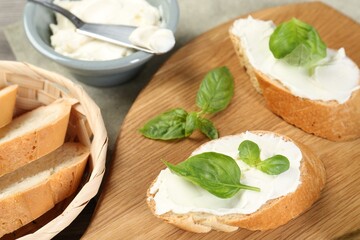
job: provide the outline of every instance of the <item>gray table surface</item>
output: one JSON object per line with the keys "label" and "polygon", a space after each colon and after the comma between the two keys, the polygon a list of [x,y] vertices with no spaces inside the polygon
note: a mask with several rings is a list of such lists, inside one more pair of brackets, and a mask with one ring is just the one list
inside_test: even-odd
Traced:
{"label": "gray table surface", "polygon": [[[204,32],[218,25],[236,17],[255,11],[285,4],[307,1],[293,0],[195,0],[178,0],[180,8],[180,19],[176,36],[177,42],[175,51],[190,40]],[[96,88],[84,85],[83,86],[88,93],[101,108],[102,113],[109,137],[109,160],[114,148],[121,124],[126,114],[139,92],[151,78],[151,77],[161,65],[171,54],[154,58],[150,63],[145,66],[140,75],[128,83],[112,88]],[[21,22],[23,9],[26,2],[25,0],[0,0],[0,32],[0,60],[17,60],[5,37],[3,30],[9,25],[17,22]],[[360,0],[322,0],[324,2],[352,18],[356,21],[360,22]],[[88,213],[83,213],[83,220],[79,223],[85,225],[90,219],[92,208],[85,209]],[[65,236],[81,236],[81,230],[76,231],[76,226],[75,229],[64,231]],[[17,59],[23,61],[28,59]],[[31,64],[31,57],[29,57],[29,61]],[[66,231],[73,231],[67,234]]]}

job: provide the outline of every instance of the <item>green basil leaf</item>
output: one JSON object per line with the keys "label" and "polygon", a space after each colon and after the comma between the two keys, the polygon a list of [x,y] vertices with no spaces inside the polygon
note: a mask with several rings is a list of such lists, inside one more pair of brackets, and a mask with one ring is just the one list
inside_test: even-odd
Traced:
{"label": "green basil leaf", "polygon": [[263,172],[268,174],[271,175],[277,175],[282,173],[288,170],[290,166],[290,162],[289,161],[285,156],[281,155],[275,155],[265,160],[260,162],[257,166],[257,168]]}
{"label": "green basil leaf", "polygon": [[250,166],[255,167],[257,163],[261,162],[260,157],[260,150],[257,144],[249,140],[244,140],[239,146],[238,148],[239,152],[239,158],[243,161]]}
{"label": "green basil leaf", "polygon": [[218,132],[214,125],[213,124],[210,120],[205,118],[201,118],[199,117],[197,122],[199,130],[204,134],[210,139],[216,139],[219,137]]}
{"label": "green basil leaf", "polygon": [[166,162],[164,162],[171,171],[172,172],[201,187],[212,194],[220,198],[229,198],[235,195],[240,189],[244,189],[256,191],[260,191],[260,189],[255,187],[244,185],[240,183],[241,171],[234,159],[226,155],[214,152],[206,152],[191,157],[177,165]]}
{"label": "green basil leaf", "polygon": [[197,94],[196,101],[197,106],[201,109],[203,113],[215,113],[220,111],[226,108],[230,102],[232,97],[234,93],[234,84],[233,77],[229,71],[227,67],[221,67],[211,70],[205,77],[200,86],[200,88]]}
{"label": "green basil leaf", "polygon": [[280,24],[274,31],[270,38],[269,47],[275,58],[279,59],[283,59],[287,62],[292,65],[300,66],[311,65],[315,63],[325,57],[327,48],[325,44],[321,39],[317,31],[312,26],[297,19],[293,17],[293,19],[287,22]]}
{"label": "green basil leaf", "polygon": [[185,110],[180,108],[176,108],[163,113],[150,120],[139,130],[144,136],[152,139],[167,140],[183,138],[185,137],[185,129],[186,119],[188,114]]}
{"label": "green basil leaf", "polygon": [[196,112],[192,112],[188,114],[186,118],[185,129],[185,135],[186,137],[190,136],[197,127],[198,116]]}

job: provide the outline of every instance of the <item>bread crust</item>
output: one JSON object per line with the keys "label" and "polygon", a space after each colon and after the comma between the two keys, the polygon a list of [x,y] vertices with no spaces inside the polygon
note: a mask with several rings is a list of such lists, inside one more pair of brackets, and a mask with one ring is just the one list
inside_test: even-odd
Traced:
{"label": "bread crust", "polygon": [[310,208],[313,203],[318,199],[326,181],[326,174],[324,166],[321,160],[316,156],[305,146],[285,136],[276,133],[264,131],[250,131],[256,134],[271,133],[283,138],[288,141],[291,141],[300,148],[303,157],[301,161],[300,169],[301,173],[300,180],[301,182],[295,192],[289,194],[285,196],[276,199],[270,200],[254,213],[250,214],[230,214],[222,216],[218,216],[208,213],[198,212],[194,212],[183,214],[178,214],[171,212],[166,213],[162,215],[155,214],[156,204],[153,198],[156,194],[151,194],[150,190],[156,181],[153,182],[147,192],[147,203],[153,214],[157,217],[167,222],[185,230],[198,233],[204,233],[213,230],[228,232],[235,231],[238,227],[253,230],[266,230],[273,229],[285,224]]}
{"label": "bread crust", "polygon": [[349,100],[342,104],[340,104],[335,101],[323,101],[311,100],[295,96],[285,87],[279,81],[271,79],[261,72],[255,69],[250,63],[245,53],[240,39],[232,33],[230,28],[229,34],[241,66],[245,67],[252,83],[256,90],[263,95],[267,107],[274,113],[282,118],[287,122],[307,132],[332,141],[343,141],[352,140],[360,137],[360,89],[353,92]]}
{"label": "bread crust", "polygon": [[0,230],[0,237],[6,234],[14,231],[39,217],[52,208],[58,203],[70,196],[76,191],[81,181],[82,177],[87,161],[89,154],[89,150],[85,147],[78,143],[67,143],[77,148],[78,155],[75,161],[71,165],[60,170],[51,175],[48,179],[21,192],[9,196],[5,198],[0,199],[0,223],[1,221]]}
{"label": "bread crust", "polygon": [[[62,99],[51,106],[60,105],[61,109],[56,120],[46,124],[36,129],[34,129],[25,133],[21,136],[11,140],[0,143],[0,177],[7,173],[11,172],[22,166],[23,166],[55,150],[63,144],[68,124],[72,102],[65,99]],[[6,135],[8,130],[6,128],[12,126],[10,124],[4,128],[0,129],[0,136]],[[22,115],[18,118],[24,117]],[[51,107],[50,105],[45,107]],[[24,120],[26,122],[26,116]],[[13,120],[14,122],[18,120]]]}
{"label": "bread crust", "polygon": [[1,111],[0,118],[0,128],[4,127],[6,125],[11,122],[13,115],[16,99],[16,95],[18,87],[18,85],[11,85],[1,89],[0,90],[0,107]]}

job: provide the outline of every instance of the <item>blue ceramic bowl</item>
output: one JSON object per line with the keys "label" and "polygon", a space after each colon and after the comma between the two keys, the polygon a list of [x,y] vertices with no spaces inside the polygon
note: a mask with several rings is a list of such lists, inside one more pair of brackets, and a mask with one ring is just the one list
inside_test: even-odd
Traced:
{"label": "blue ceramic bowl", "polygon": [[[48,24],[55,22],[55,17],[53,12],[45,7],[30,2],[25,5],[23,18],[24,26],[27,37],[31,43],[40,53],[65,67],[79,80],[86,84],[101,87],[106,87],[118,85],[131,79],[142,67],[146,62],[150,60],[153,54],[138,51],[126,57],[118,59],[106,61],[87,61],[79,60],[67,57],[55,52],[50,43],[51,31]],[[166,28],[175,32],[178,23],[179,15],[179,8],[176,0],[147,0],[152,6],[161,7]]]}

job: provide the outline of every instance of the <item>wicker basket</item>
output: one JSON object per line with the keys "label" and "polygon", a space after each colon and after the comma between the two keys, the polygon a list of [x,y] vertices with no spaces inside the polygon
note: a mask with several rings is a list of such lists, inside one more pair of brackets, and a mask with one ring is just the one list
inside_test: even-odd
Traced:
{"label": "wicker basket", "polygon": [[61,97],[69,97],[76,98],[79,102],[72,109],[65,141],[78,141],[90,148],[90,156],[81,186],[77,193],[71,198],[59,204],[45,216],[42,216],[40,221],[36,221],[20,229],[16,236],[25,235],[20,239],[50,239],[61,231],[71,223],[80,213],[85,207],[91,198],[97,194],[105,171],[105,165],[108,140],[106,131],[100,110],[94,102],[87,94],[82,87],[59,75],[25,63],[4,61],[0,61],[0,86],[15,84],[19,85],[18,93],[16,103],[15,115],[17,115],[42,105],[46,105]]}

